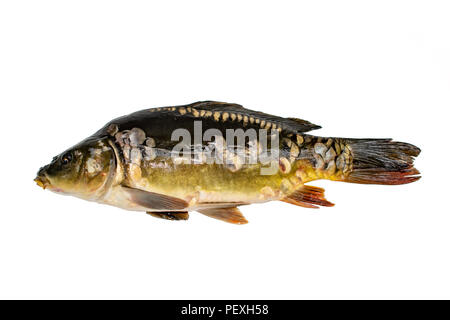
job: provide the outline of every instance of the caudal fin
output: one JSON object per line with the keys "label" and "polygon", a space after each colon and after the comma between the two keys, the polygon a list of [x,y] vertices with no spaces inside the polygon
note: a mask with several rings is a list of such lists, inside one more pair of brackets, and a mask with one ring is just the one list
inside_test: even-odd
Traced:
{"label": "caudal fin", "polygon": [[351,171],[344,181],[353,183],[370,184],[396,185],[410,183],[420,179],[419,172],[413,165],[415,157],[419,155],[421,150],[416,146],[406,143],[393,141],[390,139],[346,139],[347,144],[350,146],[353,158]]}

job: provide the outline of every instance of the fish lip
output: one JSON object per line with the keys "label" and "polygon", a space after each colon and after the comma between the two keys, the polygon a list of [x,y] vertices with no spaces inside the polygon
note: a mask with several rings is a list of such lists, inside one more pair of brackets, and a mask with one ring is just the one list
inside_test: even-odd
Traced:
{"label": "fish lip", "polygon": [[45,176],[39,175],[34,180],[37,184],[39,186],[45,190],[46,188],[50,186],[50,181]]}

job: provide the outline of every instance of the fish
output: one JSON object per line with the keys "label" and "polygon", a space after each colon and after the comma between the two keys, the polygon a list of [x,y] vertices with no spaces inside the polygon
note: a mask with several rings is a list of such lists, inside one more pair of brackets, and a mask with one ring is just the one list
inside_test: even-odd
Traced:
{"label": "fish", "polygon": [[324,189],[309,185],[311,181],[322,179],[361,184],[400,185],[417,181],[421,174],[413,165],[421,150],[412,144],[385,139],[364,139],[314,136],[308,133],[321,127],[308,121],[293,117],[286,118],[248,109],[238,104],[213,101],[201,101],[190,104],[146,109],[112,120],[92,135],[53,158],[51,162],[39,169],[35,182],[41,187],[57,193],[133,211],[145,212],[154,217],[169,220],[188,220],[190,212],[194,211],[216,219],[235,224],[244,224],[248,222],[240,210],[241,206],[272,201],[279,201],[307,208],[330,207],[334,205],[325,198]]}

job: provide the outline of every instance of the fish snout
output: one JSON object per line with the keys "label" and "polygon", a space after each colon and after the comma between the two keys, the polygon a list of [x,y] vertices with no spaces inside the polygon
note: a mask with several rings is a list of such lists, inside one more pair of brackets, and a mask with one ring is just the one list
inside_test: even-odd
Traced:
{"label": "fish snout", "polygon": [[38,172],[37,175],[37,176],[34,180],[38,185],[39,186],[45,189],[50,185],[50,182],[46,176],[46,171],[48,167],[48,164],[47,166],[41,167]]}

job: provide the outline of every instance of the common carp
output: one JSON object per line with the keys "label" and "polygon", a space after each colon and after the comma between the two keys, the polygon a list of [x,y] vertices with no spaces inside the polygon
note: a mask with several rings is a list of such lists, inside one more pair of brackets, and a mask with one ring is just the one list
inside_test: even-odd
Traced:
{"label": "common carp", "polygon": [[237,224],[248,223],[237,207],[250,204],[277,200],[308,208],[334,205],[325,199],[323,189],[305,184],[313,180],[322,179],[364,184],[396,185],[409,183],[420,179],[419,171],[413,167],[414,158],[419,155],[420,149],[410,144],[386,139],[357,139],[313,136],[306,133],[321,126],[296,118],[285,118],[247,109],[238,104],[208,101],[204,101],[181,106],[174,106],[142,110],[113,120],[91,136],[57,156],[50,163],[39,170],[35,180],[39,186],[55,192],[135,211],[142,211],[156,217],[171,220],[188,220],[188,211],[197,211],[210,217]]}

